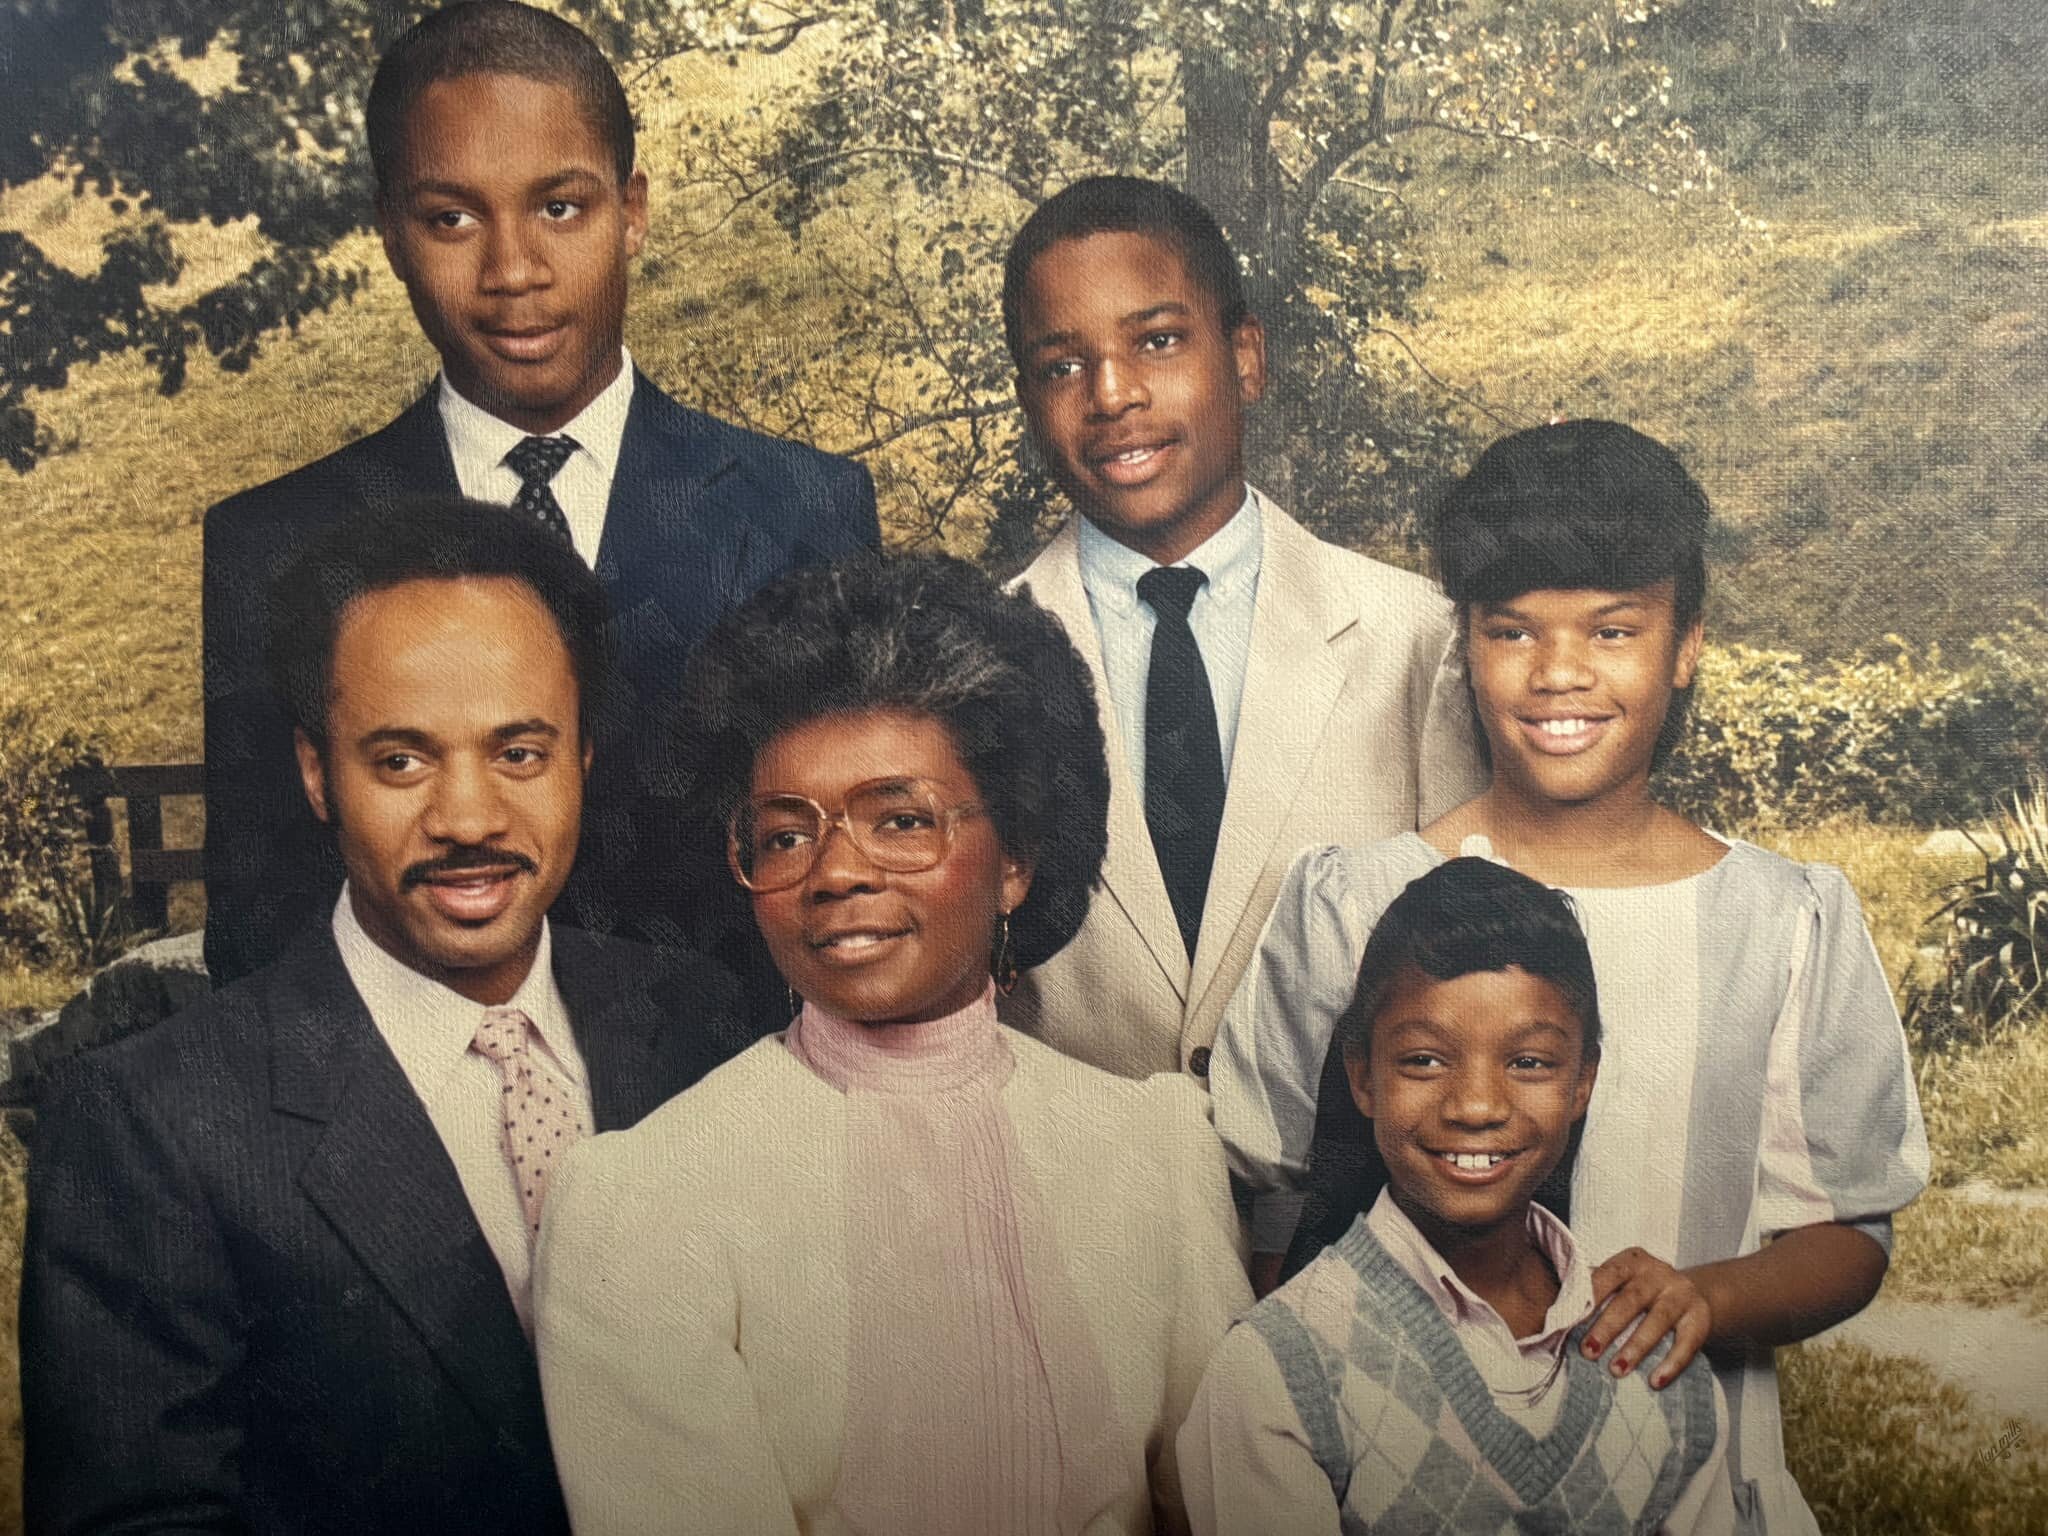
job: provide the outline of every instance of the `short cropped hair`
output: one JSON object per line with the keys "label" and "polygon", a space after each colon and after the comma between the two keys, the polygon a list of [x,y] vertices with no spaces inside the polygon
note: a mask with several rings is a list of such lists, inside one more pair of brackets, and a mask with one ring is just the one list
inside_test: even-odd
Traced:
{"label": "short cropped hair", "polygon": [[1589,949],[1570,897],[1490,859],[1461,857],[1447,861],[1410,883],[1385,910],[1366,943],[1352,1000],[1340,1018],[1336,1033],[1348,1046],[1369,1054],[1374,1021],[1400,977],[1412,969],[1435,981],[1450,981],[1469,974],[1518,968],[1555,986],[1579,1022],[1583,1055],[1590,1057],[1600,1050],[1601,1028],[1595,978]]}
{"label": "short cropped hair", "polygon": [[370,158],[379,197],[388,193],[398,170],[409,113],[421,94],[434,83],[483,74],[511,75],[563,87],[573,94],[583,115],[610,152],[619,184],[624,186],[635,164],[635,131],[630,107],[616,71],[591,39],[568,21],[515,0],[466,0],[425,17],[395,40],[379,61],[367,99],[366,116]]}
{"label": "short cropped hair", "polygon": [[270,593],[268,660],[272,682],[293,724],[325,752],[336,638],[346,609],[359,597],[410,582],[503,577],[525,583],[551,615],[567,650],[578,687],[580,733],[584,744],[602,745],[616,739],[627,713],[617,667],[617,641],[610,602],[598,579],[568,544],[529,517],[505,507],[450,496],[426,498],[352,512],[330,529],[283,574]]}
{"label": "short cropped hair", "polygon": [[1014,363],[1024,364],[1021,307],[1032,264],[1056,243],[1106,233],[1137,233],[1168,244],[1178,253],[1189,274],[1214,302],[1227,337],[1249,316],[1238,263],[1217,221],[1196,198],[1166,183],[1124,175],[1102,175],[1074,182],[1036,208],[1013,238],[1006,256],[1001,303],[1006,342]]}
{"label": "short cropped hair", "polygon": [[[788,573],[757,593],[712,629],[687,667],[673,739],[691,867],[706,878],[722,870],[728,819],[749,795],[755,760],[776,737],[821,718],[884,711],[927,717],[944,725],[970,774],[1006,854],[1033,864],[1030,892],[1010,918],[1011,944],[1020,968],[1048,960],[1078,932],[1105,856],[1110,782],[1091,676],[1057,618],[1023,595],[1005,593],[971,565],[943,556],[881,558],[866,554]],[[724,901],[738,902],[744,894],[726,877]]]}
{"label": "short cropped hair", "polygon": [[[1440,585],[1458,608],[1461,639],[1474,604],[1502,603],[1539,589],[1637,590],[1670,579],[1674,584],[1674,618],[1681,633],[1702,615],[1706,591],[1705,545],[1712,514],[1707,496],[1671,449],[1631,427],[1605,420],[1577,420],[1525,429],[1497,440],[1444,496],[1429,522],[1428,537]],[[1659,766],[1682,736],[1691,696],[1691,684],[1675,692],[1652,756]]]}

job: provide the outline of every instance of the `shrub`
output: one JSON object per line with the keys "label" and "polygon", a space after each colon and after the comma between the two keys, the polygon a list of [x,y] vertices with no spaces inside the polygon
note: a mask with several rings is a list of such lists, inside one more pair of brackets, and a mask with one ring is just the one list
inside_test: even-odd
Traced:
{"label": "shrub", "polygon": [[1926,1045],[1938,1047],[1956,1041],[1979,1042],[2001,1035],[2039,1010],[2048,992],[2043,956],[2048,954],[2048,781],[2036,775],[2028,791],[2015,794],[2001,812],[2000,825],[1977,842],[1981,869],[1945,888],[1946,899],[1929,920],[1940,932],[1942,956],[1934,981],[1912,986],[1907,999],[1906,1024]]}
{"label": "shrub", "polygon": [[1920,657],[1894,636],[1891,657],[1810,664],[1794,653],[1735,646],[1707,648],[1702,655],[1690,729],[1662,773],[1661,791],[1673,805],[1711,826],[1728,831],[1810,824],[1846,814],[1892,824],[1934,825],[1974,820],[1984,806],[2048,765],[2048,631],[2033,625],[1974,642],[1963,665],[1950,667],[1935,648]]}
{"label": "shrub", "polygon": [[94,895],[86,853],[86,811],[64,782],[67,771],[103,762],[103,752],[74,729],[53,729],[33,709],[17,704],[0,710],[0,957],[35,966],[64,965],[85,972],[115,957],[124,937],[119,913],[100,906]]}
{"label": "shrub", "polygon": [[[2048,1027],[2011,1029],[1998,1038],[1980,1043],[1951,1039],[1944,1050],[1917,1049],[1917,1078],[1936,1184],[1953,1185],[1976,1179],[2004,1188],[2048,1188],[2048,1127],[2041,1108],[2048,1100]],[[2048,1266],[2038,1274],[2048,1282]],[[2048,1224],[2048,1209],[2038,1215]]]}

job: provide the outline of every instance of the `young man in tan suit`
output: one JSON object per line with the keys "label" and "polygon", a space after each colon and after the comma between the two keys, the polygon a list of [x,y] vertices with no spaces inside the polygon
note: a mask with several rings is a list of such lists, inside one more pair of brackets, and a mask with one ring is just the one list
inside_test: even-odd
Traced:
{"label": "young man in tan suit", "polygon": [[1006,1005],[1009,1021],[1081,1059],[1129,1076],[1183,1069],[1204,1080],[1218,1020],[1258,940],[1285,868],[1306,844],[1373,840],[1429,821],[1484,787],[1447,603],[1428,581],[1316,539],[1243,479],[1242,414],[1265,388],[1264,331],[1243,300],[1236,262],[1212,217],[1184,192],[1134,177],[1095,177],[1070,186],[1038,208],[1013,241],[1006,264],[1003,318],[1031,436],[1078,512],[1018,580],[1062,620],[1094,672],[1112,771],[1110,845],[1101,889],[1077,940],[1027,977]]}

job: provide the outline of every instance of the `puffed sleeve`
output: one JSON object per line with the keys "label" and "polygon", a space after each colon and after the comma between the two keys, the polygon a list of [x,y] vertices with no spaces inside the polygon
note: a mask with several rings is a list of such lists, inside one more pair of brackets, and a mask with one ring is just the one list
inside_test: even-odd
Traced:
{"label": "puffed sleeve", "polygon": [[581,1142],[553,1177],[537,1253],[534,1290],[537,1346],[550,1435],[572,1523],[579,1536],[715,1536],[797,1532],[792,1500],[776,1464],[738,1348],[738,1296],[717,1231],[694,1230],[687,1186],[696,1170],[664,1166],[657,1177],[634,1177],[629,1162],[640,1155],[632,1132]]}
{"label": "puffed sleeve", "polygon": [[1790,984],[1767,1058],[1758,1208],[1759,1230],[1766,1236],[1825,1221],[1854,1225],[1890,1251],[1890,1214],[1907,1204],[1925,1187],[1930,1166],[1924,1126],[1899,1015],[1854,892],[1840,870],[1816,864],[1804,870],[1808,896],[1794,948]]}
{"label": "puffed sleeve", "polygon": [[1157,1453],[1152,1466],[1153,1497],[1167,1531],[1185,1530],[1174,1432],[1184,1421],[1212,1354],[1236,1317],[1251,1306],[1238,1225],[1221,1153],[1199,1087],[1177,1074],[1157,1076],[1147,1085],[1170,1096],[1169,1144],[1174,1158],[1174,1231],[1180,1252],[1174,1266],[1175,1290]]}
{"label": "puffed sleeve", "polygon": [[1181,1478],[1193,1536],[1333,1536],[1341,1530],[1340,1513],[1330,1480],[1318,1462],[1270,1348],[1255,1327],[1235,1327],[1215,1352],[1177,1440]]}
{"label": "puffed sleeve", "polygon": [[1423,844],[1410,835],[1355,849],[1328,845],[1306,850],[1289,867],[1257,948],[1222,1018],[1212,1052],[1210,1083],[1215,1123],[1235,1175],[1255,1190],[1294,1190],[1301,1184],[1313,1135],[1319,1084],[1336,1021],[1351,1001],[1364,948],[1374,926],[1392,899],[1433,860]]}

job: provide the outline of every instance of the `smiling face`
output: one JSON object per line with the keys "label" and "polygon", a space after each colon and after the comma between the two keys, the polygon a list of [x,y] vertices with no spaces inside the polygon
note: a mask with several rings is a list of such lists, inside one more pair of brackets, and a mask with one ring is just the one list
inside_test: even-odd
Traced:
{"label": "smiling face", "polygon": [[375,943],[410,967],[485,1005],[509,1000],[530,969],[544,916],[567,878],[575,854],[588,752],[578,737],[578,689],[570,655],[548,610],[523,582],[501,577],[410,581],[359,596],[343,609],[332,654],[325,753],[299,732],[298,754],[304,787],[316,816],[334,826],[355,916]]}
{"label": "smiling face", "polygon": [[[829,829],[808,876],[788,888],[753,895],[754,915],[784,980],[805,999],[842,1017],[861,1023],[919,1022],[944,1017],[977,1000],[989,982],[992,937],[998,913],[1014,911],[1029,891],[1031,869],[1005,853],[986,810],[956,817],[949,852],[933,868],[907,873],[884,870],[866,857],[841,828]],[[981,797],[945,726],[930,716],[872,712],[817,719],[776,736],[756,757],[750,791],[756,803],[780,796],[802,796],[837,814],[854,787],[879,780],[918,779],[933,785],[942,808],[979,804]]]}
{"label": "smiling face", "polygon": [[1584,1114],[1593,1088],[1597,1063],[1585,1056],[1583,1023],[1557,986],[1518,967],[1436,980],[1409,964],[1388,989],[1372,1022],[1369,1051],[1347,1048],[1345,1062],[1354,1100],[1371,1124],[1395,1200],[1440,1249],[1488,1233],[1520,1229],[1531,1196],[1565,1153],[1572,1123]]}
{"label": "smiling face", "polygon": [[1118,541],[1165,565],[1183,558],[1229,521],[1244,501],[1243,409],[1264,392],[1264,332],[1251,317],[1226,335],[1215,297],[1191,277],[1178,251],[1164,240],[1137,233],[1101,233],[1054,243],[1031,263],[1019,307],[1020,365],[1018,392],[1035,442],[1060,484],[1084,516]]}
{"label": "smiling face", "polygon": [[386,253],[455,389],[473,403],[532,434],[553,433],[579,413],[619,372],[629,259],[639,252],[647,227],[646,177],[637,169],[622,187],[610,150],[567,87],[513,75],[473,74],[436,82],[421,93],[405,117],[404,140],[391,183],[380,194],[379,223]]}
{"label": "smiling face", "polygon": [[1668,580],[1635,591],[1537,590],[1497,603],[1474,604],[1467,620],[1468,661],[1476,710],[1491,751],[1496,787],[1527,802],[1577,805],[1646,795],[1652,759],[1675,689],[1691,683],[1702,637],[1698,620],[1681,630],[1674,617],[1674,584]]}

